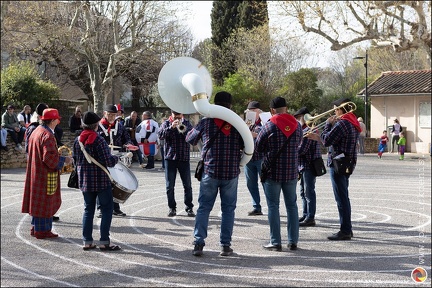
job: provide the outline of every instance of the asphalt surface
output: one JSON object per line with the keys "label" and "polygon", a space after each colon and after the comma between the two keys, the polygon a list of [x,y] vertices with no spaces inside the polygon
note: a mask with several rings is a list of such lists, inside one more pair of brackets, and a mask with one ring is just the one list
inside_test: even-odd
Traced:
{"label": "asphalt surface", "polygon": [[[163,172],[142,170],[137,163],[133,163],[131,169],[138,179],[139,187],[121,207],[127,217],[113,217],[111,232],[112,242],[121,246],[121,251],[102,252],[98,250],[83,251],[81,236],[83,201],[81,193],[66,186],[69,174],[61,175],[63,204],[57,214],[60,218],[60,222],[54,222],[53,230],[61,236],[55,239],[37,239],[30,236],[30,215],[20,213],[25,174],[25,169],[1,169],[1,287],[100,287],[104,286],[135,287],[161,287],[182,286],[215,287],[242,286],[276,287],[287,286],[344,287],[398,287],[431,285],[431,166],[430,155],[407,154],[404,161],[399,161],[397,154],[385,153],[382,159],[377,159],[375,154],[360,156],[356,170],[350,179],[350,192],[354,238],[350,241],[328,241],[327,236],[338,231],[338,215],[328,173],[317,179],[317,210],[315,227],[300,228],[300,238],[297,251],[287,250],[286,213],[281,199],[283,252],[266,251],[261,246],[269,242],[269,231],[265,198],[261,189],[264,216],[247,216],[247,212],[252,209],[251,198],[247,190],[244,174],[240,174],[238,200],[232,245],[235,254],[227,258],[219,255],[220,202],[218,198],[210,217],[208,236],[202,257],[192,256],[194,218],[188,217],[184,210],[182,185],[178,176],[176,187],[177,217],[167,218],[168,211]],[[416,283],[412,278],[412,271],[418,267],[425,269],[428,275],[423,283]],[[193,179],[194,202],[197,208],[199,182]],[[100,219],[95,218],[94,238],[98,240]],[[299,211],[301,212],[301,200],[298,196]],[[191,167],[195,167],[196,159],[192,159]],[[156,167],[160,168],[161,162],[156,162]]]}

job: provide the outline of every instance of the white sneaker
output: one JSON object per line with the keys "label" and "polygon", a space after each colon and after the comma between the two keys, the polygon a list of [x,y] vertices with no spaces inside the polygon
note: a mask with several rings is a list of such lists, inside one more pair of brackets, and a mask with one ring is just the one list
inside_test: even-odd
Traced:
{"label": "white sneaker", "polygon": [[163,168],[159,168],[158,171],[160,172],[164,172],[166,170]]}

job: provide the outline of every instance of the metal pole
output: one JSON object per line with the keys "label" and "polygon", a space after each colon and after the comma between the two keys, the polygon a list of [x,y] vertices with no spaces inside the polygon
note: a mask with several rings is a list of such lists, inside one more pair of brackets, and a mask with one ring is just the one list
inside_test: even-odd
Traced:
{"label": "metal pole", "polygon": [[367,132],[366,133],[366,137],[369,135],[367,135],[369,131],[368,126],[367,106],[368,102],[368,54],[366,49],[365,63],[364,65],[365,67],[365,95],[364,99],[365,105],[364,112],[365,110],[365,123]]}

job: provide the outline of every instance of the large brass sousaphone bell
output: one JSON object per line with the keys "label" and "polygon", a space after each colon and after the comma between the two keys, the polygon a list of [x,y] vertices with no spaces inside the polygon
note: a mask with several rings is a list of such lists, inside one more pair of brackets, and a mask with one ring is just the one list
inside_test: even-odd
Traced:
{"label": "large brass sousaphone bell", "polygon": [[210,104],[208,100],[211,96],[212,90],[212,83],[210,75],[205,66],[199,61],[193,58],[187,57],[179,57],[173,59],[166,63],[159,74],[158,85],[159,92],[162,99],[168,107],[183,114],[192,114],[196,112],[206,117],[213,118],[219,118],[231,124],[241,135],[245,145],[240,165],[243,166],[247,164],[253,155],[254,147],[253,139],[249,129],[241,117],[229,109],[222,106]]}

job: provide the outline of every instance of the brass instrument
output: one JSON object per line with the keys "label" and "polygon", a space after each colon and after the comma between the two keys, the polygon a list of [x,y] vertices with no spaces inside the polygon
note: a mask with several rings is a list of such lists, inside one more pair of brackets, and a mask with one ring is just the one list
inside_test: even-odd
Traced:
{"label": "brass instrument", "polygon": [[[72,150],[68,147],[65,145],[62,146],[58,148],[59,155],[66,156],[72,156]],[[71,173],[74,169],[72,162],[71,164],[65,165],[62,168],[60,172],[60,174]]]}
{"label": "brass instrument", "polygon": [[177,129],[179,133],[183,134],[186,130],[187,129],[185,125],[181,123],[178,125],[177,124]]}
{"label": "brass instrument", "polygon": [[[304,116],[304,120],[307,126],[309,126],[311,129],[303,134],[303,137],[324,127],[326,123],[326,121],[320,123],[320,124],[316,125],[317,120],[322,118],[331,116],[335,110],[344,108],[345,111],[347,111],[346,113],[354,112],[357,108],[355,103],[353,102],[347,102],[340,105],[339,106],[329,110],[316,116],[312,116],[309,114],[305,114]],[[335,118],[339,120],[339,117]]]}

